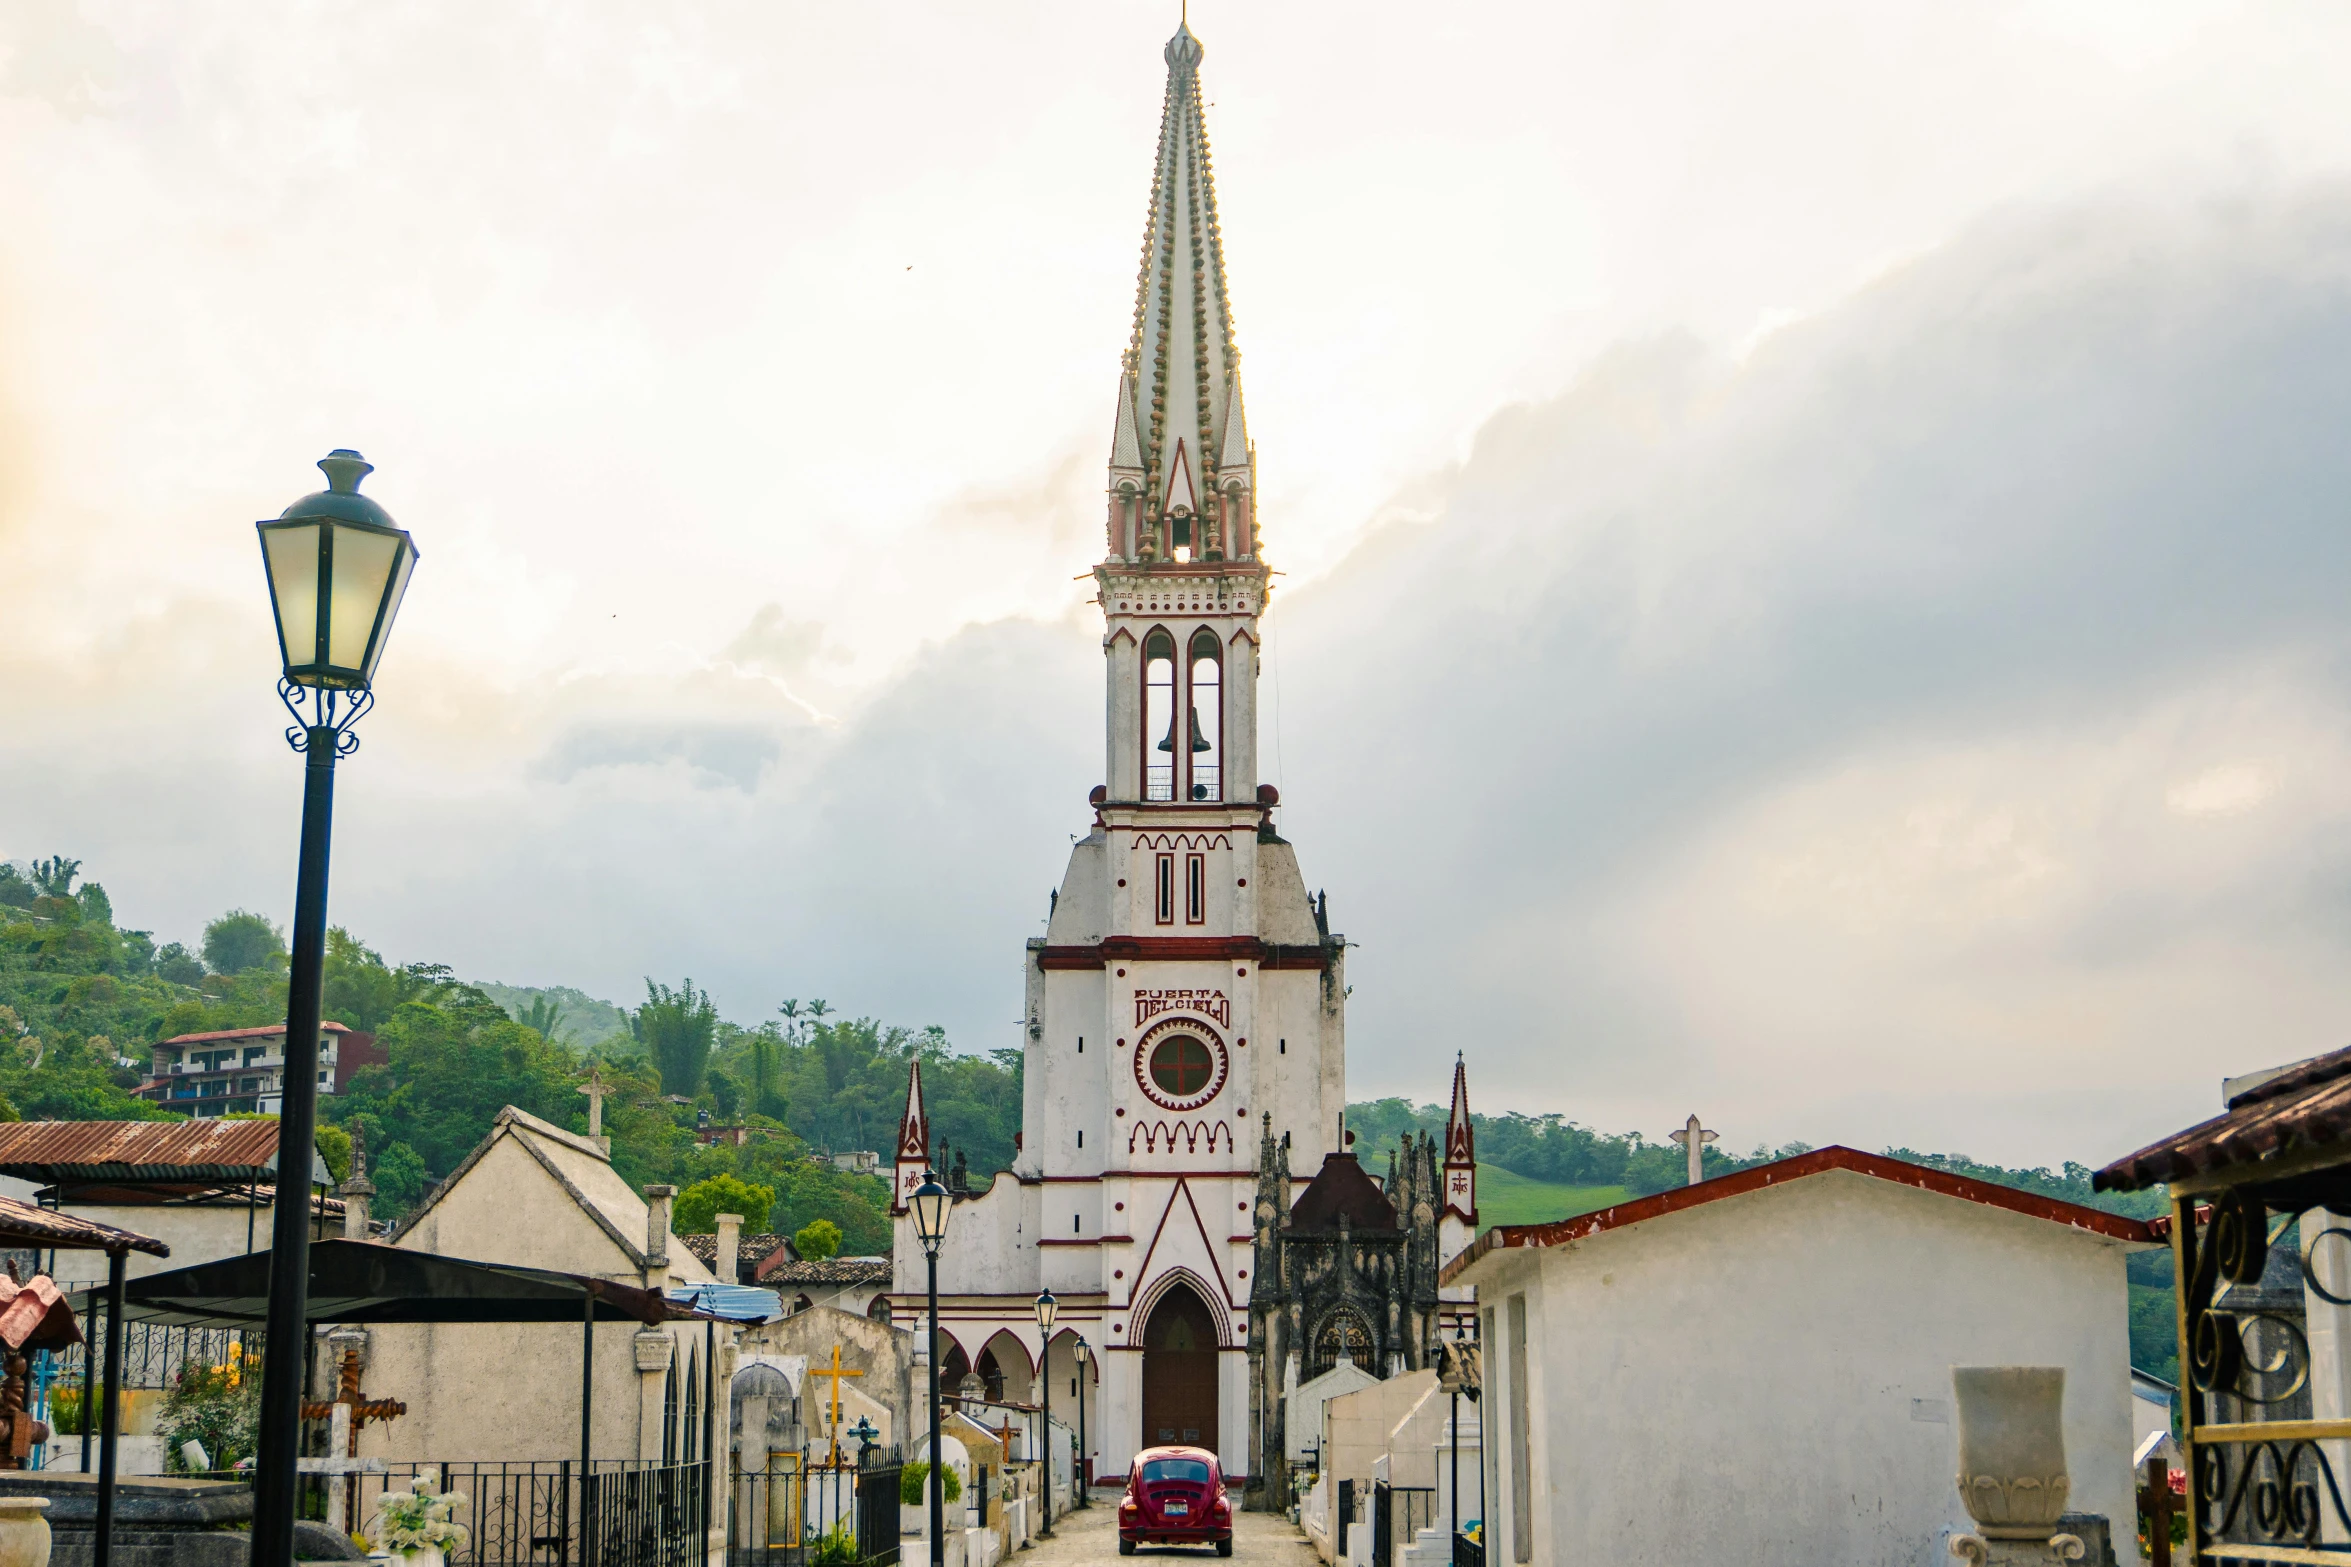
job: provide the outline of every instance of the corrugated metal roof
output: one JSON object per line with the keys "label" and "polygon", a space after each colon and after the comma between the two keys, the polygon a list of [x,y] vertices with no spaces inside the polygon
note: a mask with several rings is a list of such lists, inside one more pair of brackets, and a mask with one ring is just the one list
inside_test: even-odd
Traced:
{"label": "corrugated metal roof", "polygon": [[785,1315],[778,1294],[773,1290],[735,1284],[710,1283],[671,1287],[663,1292],[672,1303],[721,1320],[764,1323],[779,1320]]}
{"label": "corrugated metal roof", "polygon": [[0,1124],[0,1174],[38,1182],[244,1182],[274,1173],[278,1141],[278,1121],[210,1118],[175,1122],[86,1121],[34,1121]]}
{"label": "corrugated metal roof", "polygon": [[2130,1190],[2277,1157],[2293,1149],[2318,1149],[2351,1143],[2351,1048],[2317,1057],[2261,1081],[2231,1099],[2225,1113],[2184,1130],[2117,1161],[2097,1173],[2093,1183],[2100,1190]]}
{"label": "corrugated metal roof", "polygon": [[40,1207],[0,1194],[0,1246],[114,1251],[135,1250],[162,1257],[170,1255],[166,1243],[137,1233]]}

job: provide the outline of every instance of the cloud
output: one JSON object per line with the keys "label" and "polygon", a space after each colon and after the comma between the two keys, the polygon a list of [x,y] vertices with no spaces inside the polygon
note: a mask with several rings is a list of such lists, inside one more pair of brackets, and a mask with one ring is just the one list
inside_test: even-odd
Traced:
{"label": "cloud", "polygon": [[[1950,1149],[2009,1159],[2104,1158],[2210,1110],[2220,1075],[2341,1044],[2351,1012],[2351,634],[2341,619],[2351,470],[2351,188],[2307,183],[2210,199],[2129,191],[2008,212],[1730,355],[1670,331],[1625,340],[1554,397],[1498,412],[1456,464],[1410,485],[1332,571],[1277,592],[1261,689],[1284,829],[1350,939],[1352,1089],[1440,1097],[1451,1050],[1467,1050],[1480,1107],[1542,1108],[1657,1134],[1696,1108],[1737,1147],[1792,1137]],[[624,997],[647,975],[704,980],[737,1018],[819,989],[843,1009],[944,1025],[968,1048],[1012,1044],[1022,958],[1100,774],[1100,651],[1091,609],[941,626],[878,685],[833,685],[835,619],[799,597],[703,631],[545,672],[466,663],[424,638],[407,644],[341,787],[334,912],[393,955]],[[0,724],[59,742],[0,750],[0,854],[81,853],[130,917],[177,937],[231,904],[281,909],[290,893],[297,780],[237,608],[193,600],[90,637],[82,662],[0,643]],[[1093,526],[1058,458],[1026,490],[976,491],[916,534],[1038,582],[1083,567]]]}
{"label": "cloud", "polygon": [[1465,1044],[1493,1082],[1543,1083],[1545,1103],[1607,1124],[1661,1127],[1694,1104],[1739,1139],[1887,1140],[2021,1157],[2111,1155],[2211,1108],[2219,1074],[2342,1044],[2351,994],[2330,954],[2344,931],[2351,801],[2342,497],[2350,493],[2351,191],[2334,184],[2207,203],[2123,196],[2001,216],[1728,364],[1676,339],[1625,347],[1559,399],[1499,416],[1430,498],[1434,522],[1398,524],[1285,609],[1279,633],[1291,833],[1334,883],[1334,918],[1363,943],[1350,1041],[1359,1085],[1413,1089],[1439,1045]]}

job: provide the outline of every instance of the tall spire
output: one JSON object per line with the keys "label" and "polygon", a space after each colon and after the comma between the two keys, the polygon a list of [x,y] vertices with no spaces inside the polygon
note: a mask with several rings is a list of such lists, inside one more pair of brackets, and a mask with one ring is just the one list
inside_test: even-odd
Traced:
{"label": "tall spire", "polygon": [[1114,520],[1114,552],[1146,560],[1169,560],[1180,546],[1192,560],[1245,559],[1255,554],[1247,512],[1252,457],[1246,434],[1213,178],[1197,71],[1205,50],[1185,24],[1163,49],[1168,75],[1139,280],[1134,329],[1124,358],[1111,464],[1111,489],[1140,503],[1124,549]]}
{"label": "tall spire", "polygon": [[1474,1129],[1468,1106],[1465,1059],[1458,1051],[1446,1131],[1443,1163],[1444,1211],[1474,1226],[1476,1219]]}
{"label": "tall spire", "polygon": [[930,1128],[924,1104],[918,1059],[911,1063],[905,1108],[900,1124],[894,1158],[893,1212],[905,1212],[907,1200],[921,1183],[930,1166]]}

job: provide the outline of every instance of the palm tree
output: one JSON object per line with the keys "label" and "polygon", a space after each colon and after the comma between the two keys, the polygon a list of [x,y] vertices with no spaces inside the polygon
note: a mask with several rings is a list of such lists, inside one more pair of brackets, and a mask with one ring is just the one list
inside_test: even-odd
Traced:
{"label": "palm tree", "polygon": [[516,1015],[516,1021],[538,1033],[549,1043],[561,1043],[559,1032],[565,1017],[564,1009],[547,996],[540,995],[533,998],[529,1005]]}
{"label": "palm tree", "polygon": [[31,868],[31,879],[42,895],[59,898],[72,896],[72,883],[76,879],[81,861],[58,856],[43,860],[33,861]]}

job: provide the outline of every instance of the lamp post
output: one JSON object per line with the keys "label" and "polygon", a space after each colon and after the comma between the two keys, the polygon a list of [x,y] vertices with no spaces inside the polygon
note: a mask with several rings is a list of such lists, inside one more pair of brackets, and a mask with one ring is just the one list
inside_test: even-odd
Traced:
{"label": "lamp post", "polygon": [[926,1257],[928,1278],[929,1341],[927,1357],[930,1441],[929,1503],[930,1559],[934,1567],[945,1567],[943,1465],[943,1444],[938,1375],[938,1252],[944,1237],[950,1205],[949,1194],[934,1173],[926,1170],[923,1182],[909,1198],[917,1235]]}
{"label": "lamp post", "polygon": [[1051,1494],[1053,1479],[1054,1440],[1051,1433],[1050,1394],[1051,1380],[1049,1359],[1052,1331],[1057,1311],[1057,1301],[1048,1288],[1040,1292],[1034,1304],[1041,1337],[1039,1380],[1043,1390],[1041,1448],[1044,1459],[1042,1524],[1038,1533],[1041,1538],[1052,1537],[1052,1522]]}
{"label": "lamp post", "polygon": [[1076,1397],[1078,1412],[1078,1455],[1073,1470],[1074,1507],[1090,1506],[1088,1492],[1090,1486],[1089,1453],[1086,1432],[1085,1374],[1090,1357],[1090,1345],[1081,1334],[1075,1339],[1073,1350],[1078,1372],[1078,1391]]}
{"label": "lamp post", "polygon": [[306,762],[284,1054],[271,1265],[258,1436],[251,1559],[254,1567],[290,1567],[293,1557],[295,1479],[306,1332],[307,1260],[334,766],[358,746],[352,728],[373,704],[372,680],[418,556],[411,537],[357,487],[372,468],[356,451],[338,449],[319,462],[330,487],[290,504],[278,520],[257,523],[282,657],[278,694],[295,721],[285,739]]}

